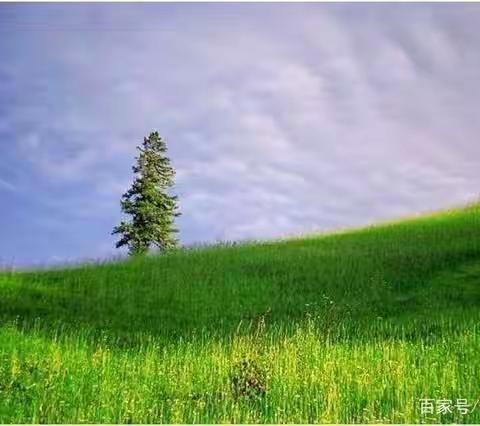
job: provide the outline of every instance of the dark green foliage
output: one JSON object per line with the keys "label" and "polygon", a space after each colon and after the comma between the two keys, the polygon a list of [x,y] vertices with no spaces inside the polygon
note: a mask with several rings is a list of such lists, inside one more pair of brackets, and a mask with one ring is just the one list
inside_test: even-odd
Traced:
{"label": "dark green foliage", "polygon": [[166,154],[167,148],[165,141],[160,137],[159,133],[155,131],[144,139],[142,146],[137,147],[140,153],[136,159],[137,163],[132,169],[136,177],[130,189],[122,196],[121,205],[122,211],[132,217],[130,222],[123,221],[113,230],[112,234],[120,234],[121,238],[116,244],[117,248],[128,246],[130,255],[145,254],[151,246],[155,246],[162,251],[175,248],[178,240],[173,235],[178,231],[174,227],[174,218],[180,215],[178,211],[177,196],[168,194],[168,189],[173,186],[175,173]]}

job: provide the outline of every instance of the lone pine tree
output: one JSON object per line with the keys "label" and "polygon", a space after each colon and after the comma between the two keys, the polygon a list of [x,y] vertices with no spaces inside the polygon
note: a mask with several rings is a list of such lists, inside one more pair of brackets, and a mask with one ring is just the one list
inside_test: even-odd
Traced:
{"label": "lone pine tree", "polygon": [[131,188],[122,196],[121,203],[122,212],[132,217],[129,222],[123,221],[113,229],[112,235],[120,234],[121,238],[116,244],[117,248],[128,246],[130,255],[145,254],[153,245],[162,251],[176,247],[178,241],[175,237],[174,218],[180,215],[178,209],[177,196],[168,194],[168,189],[173,186],[175,173],[166,154],[167,147],[165,142],[156,131],[145,137],[142,145],[136,148],[140,153],[136,160],[136,164],[132,168],[135,178]]}

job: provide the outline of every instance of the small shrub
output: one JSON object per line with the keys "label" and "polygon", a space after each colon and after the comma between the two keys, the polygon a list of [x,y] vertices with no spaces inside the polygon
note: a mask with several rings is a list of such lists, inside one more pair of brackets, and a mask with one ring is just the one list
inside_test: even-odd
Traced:
{"label": "small shrub", "polygon": [[266,392],[266,372],[256,361],[249,359],[244,359],[234,365],[231,375],[231,387],[233,396],[237,399],[242,398],[253,400],[254,399],[258,399],[264,396]]}

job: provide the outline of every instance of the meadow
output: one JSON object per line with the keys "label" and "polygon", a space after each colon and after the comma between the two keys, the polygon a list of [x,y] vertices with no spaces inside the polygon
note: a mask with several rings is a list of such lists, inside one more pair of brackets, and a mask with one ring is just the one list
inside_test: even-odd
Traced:
{"label": "meadow", "polygon": [[[480,205],[359,229],[278,241],[231,244],[175,251],[168,254],[116,262],[80,265],[58,269],[0,273],[0,423],[383,423],[480,423],[480,281]],[[420,411],[421,399],[430,399],[434,407],[428,414]]]}

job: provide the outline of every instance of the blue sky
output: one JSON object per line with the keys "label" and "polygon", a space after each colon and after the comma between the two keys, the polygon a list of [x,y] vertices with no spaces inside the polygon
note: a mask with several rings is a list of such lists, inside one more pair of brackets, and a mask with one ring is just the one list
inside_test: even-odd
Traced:
{"label": "blue sky", "polygon": [[168,143],[177,178],[176,189],[183,214],[178,223],[182,243],[274,237],[348,227],[475,200],[480,189],[479,136],[480,4],[131,4],[56,4],[0,4],[0,264],[42,264],[111,256],[115,251],[111,230],[120,220],[119,197],[129,186],[135,147],[150,130],[158,129]]}

